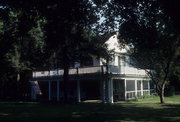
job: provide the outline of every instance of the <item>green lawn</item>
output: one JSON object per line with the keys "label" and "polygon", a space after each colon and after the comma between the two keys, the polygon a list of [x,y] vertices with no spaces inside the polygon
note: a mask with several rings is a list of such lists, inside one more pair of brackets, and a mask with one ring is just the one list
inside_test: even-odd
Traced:
{"label": "green lawn", "polygon": [[75,122],[105,122],[134,121],[158,121],[162,122],[167,121],[180,121],[180,95],[175,95],[177,96],[166,98],[166,104],[163,105],[159,104],[159,98],[154,96],[145,99],[141,99],[138,101],[123,102],[110,105],[110,104],[89,103],[73,104],[66,104],[34,103],[30,103],[4,102],[0,102],[0,122],[70,122],[68,121]]}

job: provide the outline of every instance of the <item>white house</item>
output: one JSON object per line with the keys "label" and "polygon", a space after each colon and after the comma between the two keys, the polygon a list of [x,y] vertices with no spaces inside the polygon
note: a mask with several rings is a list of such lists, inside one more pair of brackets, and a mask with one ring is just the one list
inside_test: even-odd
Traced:
{"label": "white house", "polygon": [[[69,82],[68,97],[79,102],[83,100],[93,99],[97,99],[101,100],[106,103],[112,103],[116,101],[134,99],[132,98],[137,98],[141,96],[150,94],[150,82],[147,76],[145,71],[133,67],[127,63],[128,58],[125,59],[124,53],[125,55],[129,47],[124,47],[126,48],[120,50],[118,40],[116,34],[108,39],[106,43],[108,46],[108,50],[114,50],[114,54],[113,59],[109,64],[105,66],[103,65],[104,59],[98,59],[94,57],[92,61],[92,66],[84,67],[78,67],[79,65],[77,62],[74,68],[69,69],[70,80]],[[41,99],[45,99],[50,101],[53,100],[60,101],[63,97],[64,90],[63,85],[62,78],[64,70],[60,69],[45,71],[33,71],[31,82],[32,86],[31,87],[32,99],[36,100],[38,95],[40,95]],[[39,85],[39,87],[36,86]]]}

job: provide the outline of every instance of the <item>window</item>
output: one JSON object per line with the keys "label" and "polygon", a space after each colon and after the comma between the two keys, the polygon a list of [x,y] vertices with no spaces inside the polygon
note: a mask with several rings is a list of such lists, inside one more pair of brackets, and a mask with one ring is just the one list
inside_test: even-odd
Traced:
{"label": "window", "polygon": [[134,67],[132,66],[133,62],[132,58],[131,58],[128,56],[126,56],[126,66],[130,67]]}
{"label": "window", "polygon": [[148,90],[148,81],[145,81],[144,79],[143,84],[143,90]]}
{"label": "window", "polygon": [[126,65],[125,55],[121,55],[123,56],[118,56],[118,62],[119,66],[121,66],[125,67]]}
{"label": "window", "polygon": [[135,80],[126,80],[126,90],[129,91],[135,91]]}

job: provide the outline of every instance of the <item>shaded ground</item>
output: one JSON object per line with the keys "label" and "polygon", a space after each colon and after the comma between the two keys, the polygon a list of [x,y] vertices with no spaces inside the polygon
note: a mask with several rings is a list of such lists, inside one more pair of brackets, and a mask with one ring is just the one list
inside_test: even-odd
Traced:
{"label": "shaded ground", "polygon": [[170,121],[180,121],[180,95],[177,95],[179,96],[168,98],[167,99],[168,104],[167,102],[164,106],[158,103],[158,99],[157,97],[153,97],[145,99],[139,101],[120,103],[111,105],[109,104],[92,103],[70,104],[57,104],[43,103],[15,103],[1,102],[0,105],[0,122],[70,122],[68,121],[75,122],[107,122],[130,121],[157,121],[161,122]]}

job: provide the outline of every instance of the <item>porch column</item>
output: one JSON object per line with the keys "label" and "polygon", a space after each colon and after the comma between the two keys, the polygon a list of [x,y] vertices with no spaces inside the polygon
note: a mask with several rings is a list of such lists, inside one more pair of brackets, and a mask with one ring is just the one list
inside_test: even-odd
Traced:
{"label": "porch column", "polygon": [[137,80],[135,80],[135,96],[137,99]]}
{"label": "porch column", "polygon": [[143,96],[143,80],[141,80],[141,96]]}
{"label": "porch column", "polygon": [[113,103],[113,79],[110,79],[110,103]]}
{"label": "porch column", "polygon": [[114,80],[110,79],[108,81],[108,101],[109,103],[113,103],[113,81]]}
{"label": "porch column", "polygon": [[148,95],[150,95],[150,89],[151,91],[150,86],[150,81],[148,79],[147,83],[148,81]]}
{"label": "porch column", "polygon": [[126,79],[124,79],[124,92],[125,100],[127,100],[127,96],[126,92],[127,88]]}
{"label": "porch column", "polygon": [[57,80],[57,101],[59,101],[59,97],[60,93],[59,82],[61,81]]}
{"label": "porch column", "polygon": [[34,81],[30,81],[31,85],[31,98],[32,100],[36,100],[37,99],[34,87],[34,83],[33,85]]}
{"label": "porch column", "polygon": [[106,96],[105,92],[106,88],[105,90],[105,82],[106,81],[102,80],[102,85],[101,89],[102,97],[102,102],[105,103],[106,103],[105,94]]}
{"label": "porch column", "polygon": [[51,81],[49,79],[48,84],[48,100],[51,101]]}
{"label": "porch column", "polygon": [[77,80],[77,102],[81,102],[80,89],[80,82],[81,81]]}
{"label": "porch column", "polygon": [[105,85],[105,97],[104,95],[105,99],[104,103],[108,103],[109,101],[109,83],[108,79],[105,79],[104,83]]}

